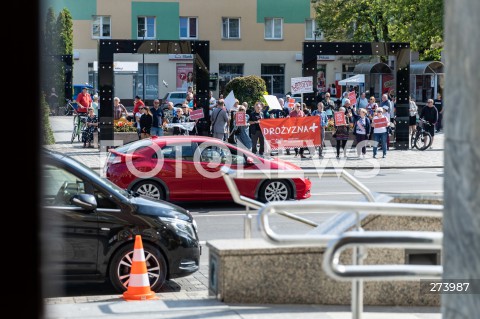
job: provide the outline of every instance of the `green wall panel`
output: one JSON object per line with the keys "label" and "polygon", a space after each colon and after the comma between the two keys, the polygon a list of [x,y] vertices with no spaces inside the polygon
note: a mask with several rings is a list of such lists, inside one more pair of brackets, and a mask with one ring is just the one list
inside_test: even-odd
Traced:
{"label": "green wall panel", "polygon": [[284,23],[304,23],[306,19],[310,17],[310,0],[257,0],[257,23],[264,23],[266,17],[284,17]]}
{"label": "green wall panel", "polygon": [[42,13],[42,20],[50,6],[54,9],[56,16],[63,8],[67,8],[70,12],[74,20],[91,20],[93,15],[96,15],[97,0],[47,0],[43,2]]}
{"label": "green wall panel", "polygon": [[132,39],[135,39],[137,35],[137,16],[156,16],[156,40],[179,40],[179,3],[167,2],[132,2]]}

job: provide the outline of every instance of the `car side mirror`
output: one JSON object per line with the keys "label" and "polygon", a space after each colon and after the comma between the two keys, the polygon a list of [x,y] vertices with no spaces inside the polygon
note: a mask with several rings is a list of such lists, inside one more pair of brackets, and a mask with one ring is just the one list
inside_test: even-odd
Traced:
{"label": "car side mirror", "polygon": [[247,157],[246,162],[247,165],[253,165],[254,163],[254,161],[252,157]]}
{"label": "car side mirror", "polygon": [[71,204],[82,208],[86,210],[94,210],[97,208],[97,204],[96,200],[94,196],[90,194],[78,194],[73,196],[72,195],[71,201],[70,199]]}

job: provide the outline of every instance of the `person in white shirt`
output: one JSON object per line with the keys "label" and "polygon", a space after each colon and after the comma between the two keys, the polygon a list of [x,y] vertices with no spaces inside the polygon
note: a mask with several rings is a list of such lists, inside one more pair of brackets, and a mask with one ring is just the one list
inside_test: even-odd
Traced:
{"label": "person in white shirt", "polygon": [[[373,148],[373,158],[376,158],[378,143],[382,143],[382,148],[383,154],[382,158],[386,158],[387,148],[387,128],[390,124],[389,118],[385,116],[386,112],[384,114],[384,110],[382,107],[378,107],[375,112],[375,116],[373,118],[372,125],[374,128],[374,141],[377,142]],[[382,118],[386,118],[386,126],[383,126],[379,127],[378,124],[376,125],[375,121]]]}
{"label": "person in white shirt", "polygon": [[217,106],[217,101],[213,96],[213,92],[211,91],[209,91],[209,116],[211,117],[213,109]]}

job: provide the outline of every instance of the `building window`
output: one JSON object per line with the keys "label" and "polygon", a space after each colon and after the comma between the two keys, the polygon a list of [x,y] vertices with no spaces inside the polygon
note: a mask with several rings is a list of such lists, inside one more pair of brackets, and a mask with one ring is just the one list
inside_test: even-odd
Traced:
{"label": "building window", "polygon": [[[158,64],[154,63],[145,63],[145,80],[146,84],[145,91],[145,96],[143,100],[149,99],[153,99],[158,98]],[[143,64],[139,62],[138,67],[138,72],[135,78],[135,86],[133,96],[137,95],[143,98],[143,84],[144,80],[143,73]]]}
{"label": "building window", "polygon": [[316,21],[313,19],[307,19],[305,23],[305,40],[320,40],[322,38],[318,35],[316,35],[317,28],[316,27]]}
{"label": "building window", "polygon": [[[224,92],[224,90],[227,83],[234,78],[243,76],[243,72],[244,68],[243,64],[219,64],[219,91],[220,93]],[[225,92],[227,94],[230,92]]]}
{"label": "building window", "polygon": [[264,38],[267,39],[282,39],[283,35],[283,19],[281,18],[265,18],[265,31]]}
{"label": "building window", "polygon": [[[155,17],[151,17],[141,16],[143,17],[138,17],[137,22],[138,29],[137,30],[137,39],[155,39],[156,28],[155,27]],[[145,33],[144,35],[144,31],[145,29]]]}
{"label": "building window", "polygon": [[92,38],[94,39],[111,38],[111,20],[110,16],[93,16],[92,23]]}
{"label": "building window", "polygon": [[261,76],[264,80],[266,84],[266,88],[270,95],[283,96],[285,92],[284,93],[285,83],[285,64],[261,64]]}
{"label": "building window", "polygon": [[225,39],[239,39],[240,37],[240,19],[238,18],[222,18],[222,38]]}
{"label": "building window", "polygon": [[198,38],[197,27],[197,18],[195,17],[180,17],[180,39],[196,39]]}

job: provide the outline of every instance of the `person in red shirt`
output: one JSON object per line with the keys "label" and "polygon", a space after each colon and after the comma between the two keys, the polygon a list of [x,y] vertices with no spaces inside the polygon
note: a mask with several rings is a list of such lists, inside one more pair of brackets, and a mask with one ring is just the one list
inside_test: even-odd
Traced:
{"label": "person in red shirt", "polygon": [[88,108],[92,106],[92,100],[91,96],[88,92],[88,87],[83,87],[82,92],[78,94],[76,100],[78,107],[76,110],[78,113],[82,113],[86,114],[88,110]]}
{"label": "person in red shirt", "polygon": [[134,107],[133,114],[137,114],[139,111],[140,107],[144,107],[145,105],[144,103],[138,95],[134,97]]}

